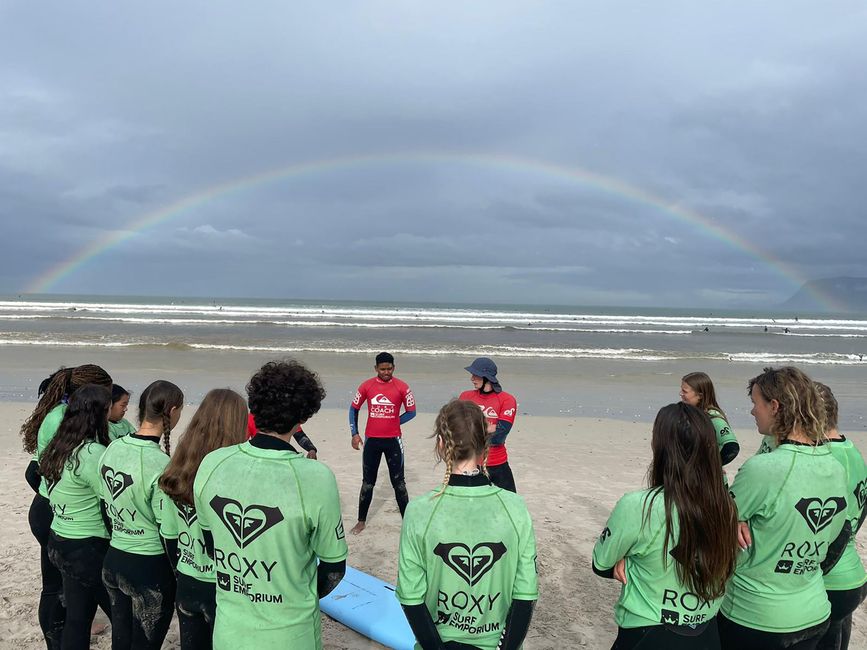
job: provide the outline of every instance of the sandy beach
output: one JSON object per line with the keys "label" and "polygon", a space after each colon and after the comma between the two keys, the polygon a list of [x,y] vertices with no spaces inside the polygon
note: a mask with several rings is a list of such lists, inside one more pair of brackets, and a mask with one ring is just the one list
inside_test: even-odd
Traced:
{"label": "sandy beach", "polygon": [[[521,399],[518,421],[509,438],[510,460],[520,494],[524,495],[534,520],[539,553],[540,598],[525,646],[528,650],[609,647],[615,634],[613,607],[620,585],[594,576],[589,565],[593,544],[616,500],[625,492],[642,487],[649,458],[650,427],[656,408],[676,398],[671,376],[658,376],[652,389],[663,401],[648,403],[633,398],[632,406],[641,420],[534,415],[533,403]],[[32,494],[22,477],[28,458],[20,449],[18,428],[32,408],[32,401],[0,401],[0,505],[6,514],[3,549],[0,553],[0,646],[37,650],[44,647],[36,618],[39,588],[38,548],[26,521]],[[360,453],[350,449],[344,408],[335,408],[351,385],[366,377],[367,358],[351,357],[341,360],[334,358],[324,368],[316,366],[330,390],[328,406],[304,427],[320,450],[319,458],[337,474],[345,526],[355,523],[361,471]],[[349,537],[349,564],[393,583],[396,578],[396,560],[401,520],[386,475],[382,469],[364,534]],[[195,354],[199,363],[191,367],[181,355],[128,370],[130,379],[118,379],[137,392],[147,379],[163,376],[200,387],[208,381],[241,389],[248,370],[260,360],[249,358],[234,366]],[[408,489],[413,497],[441,483],[443,468],[434,464],[430,436],[434,414],[428,410],[404,427]],[[335,650],[381,647],[323,616],[324,646]],[[728,469],[729,475],[759,446],[754,427],[736,426],[743,452]],[[418,395],[425,395],[425,386],[451,382],[437,366],[409,377]],[[622,389],[617,399],[629,404],[634,383],[624,371],[618,382],[610,373],[601,379],[607,390]],[[867,648],[867,612],[857,612],[851,648]],[[198,388],[189,390],[183,419],[176,430],[180,435],[199,398]],[[563,386],[535,375],[537,393],[563,391]],[[846,431],[861,449],[867,449],[867,433]],[[177,625],[174,621],[165,648],[178,648]],[[110,648],[110,639],[108,633],[94,640],[95,648]],[[338,390],[329,378],[338,366],[343,366]],[[119,377],[115,359],[97,359]],[[122,368],[132,368],[144,358],[125,358]],[[39,365],[28,369],[28,377],[44,376]],[[730,394],[740,393],[742,381],[731,381]],[[642,375],[651,371],[636,364],[630,374]],[[735,412],[741,425],[745,420],[742,403]],[[754,368],[742,365],[738,370],[746,378]],[[219,366],[224,370],[210,374],[204,369]],[[867,556],[863,534],[858,548]],[[5,367],[6,383],[14,368]],[[29,377],[21,392],[30,392]],[[52,362],[37,354],[42,365]],[[587,385],[595,379],[584,375]],[[722,393],[729,393],[726,381]]]}

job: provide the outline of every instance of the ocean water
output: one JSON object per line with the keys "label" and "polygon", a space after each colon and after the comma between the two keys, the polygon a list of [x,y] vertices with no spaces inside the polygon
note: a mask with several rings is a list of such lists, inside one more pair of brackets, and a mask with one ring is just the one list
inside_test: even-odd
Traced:
{"label": "ocean water", "polygon": [[55,346],[85,348],[163,348],[193,350],[232,350],[282,354],[301,353],[370,354],[386,349],[398,354],[475,356],[646,361],[717,361],[814,366],[858,366],[867,354],[867,318],[828,315],[620,308],[489,306],[300,301],[74,296],[0,297],[0,346]]}

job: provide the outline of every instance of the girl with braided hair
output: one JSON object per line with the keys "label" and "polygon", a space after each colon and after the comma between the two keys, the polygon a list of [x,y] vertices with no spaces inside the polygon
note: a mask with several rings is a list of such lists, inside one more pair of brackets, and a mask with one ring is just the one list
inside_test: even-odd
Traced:
{"label": "girl with braided hair", "polygon": [[407,507],[401,532],[397,594],[417,641],[416,648],[435,650],[451,648],[516,649],[521,646],[528,630],[538,592],[535,537],[531,518],[522,497],[492,484],[484,467],[489,440],[485,416],[475,403],[453,399],[439,411],[435,425],[435,456],[446,464],[446,473],[441,487],[411,501]]}
{"label": "girl with braided hair", "polygon": [[86,364],[71,368],[60,368],[42,382],[39,388],[39,400],[33,412],[20,428],[24,450],[34,455],[25,473],[26,481],[36,493],[29,511],[29,522],[32,533],[39,543],[42,584],[38,613],[39,623],[49,650],[60,648],[61,634],[65,618],[65,610],[61,597],[63,587],[61,574],[51,561],[47,549],[53,517],[48,497],[48,488],[39,471],[40,458],[57,431],[66,411],[68,399],[80,388],[88,384],[93,384],[110,388],[113,380],[108,373],[97,365]]}
{"label": "girl with braided hair", "polygon": [[[110,598],[112,613],[112,648],[160,649],[172,618],[176,588],[174,570],[177,554],[177,542],[160,535],[164,520],[171,511],[167,499],[157,484],[169,461],[171,430],[177,425],[183,406],[184,393],[173,383],[159,379],[149,385],[141,394],[139,405],[140,430],[111,442],[100,461],[102,498],[106,502],[112,523],[112,537],[103,567],[102,578]],[[160,438],[165,446],[165,454],[160,448]]]}

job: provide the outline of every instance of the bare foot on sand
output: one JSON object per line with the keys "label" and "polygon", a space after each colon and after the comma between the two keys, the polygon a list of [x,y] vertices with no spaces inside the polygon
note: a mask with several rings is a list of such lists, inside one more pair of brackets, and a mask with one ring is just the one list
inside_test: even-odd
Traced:
{"label": "bare foot on sand", "polygon": [[352,528],[350,532],[355,535],[356,535],[362,532],[365,528],[366,524],[362,521],[358,521],[354,527]]}

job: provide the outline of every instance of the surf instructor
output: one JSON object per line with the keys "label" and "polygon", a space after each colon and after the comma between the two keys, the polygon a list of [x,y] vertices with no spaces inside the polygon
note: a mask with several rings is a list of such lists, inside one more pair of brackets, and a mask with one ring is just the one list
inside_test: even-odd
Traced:
{"label": "surf instructor", "polygon": [[474,390],[465,391],[459,395],[459,399],[474,402],[480,407],[487,420],[487,431],[490,436],[487,464],[487,471],[492,483],[509,491],[516,492],[515,482],[509,465],[505,441],[515,421],[517,406],[515,397],[502,389],[497,379],[497,365],[488,357],[479,357],[464,369],[470,373]]}
{"label": "surf instructor", "polygon": [[[375,375],[360,385],[349,408],[349,420],[352,447],[356,450],[362,448],[363,476],[359,499],[358,521],[350,532],[357,534],[364,530],[382,456],[385,456],[391,482],[402,518],[408,502],[404,473],[404,454],[401,433],[401,426],[416,416],[415,400],[411,390],[407,384],[394,376],[394,356],[387,352],[382,352],[375,357]],[[363,442],[358,429],[358,415],[364,401],[368,403],[368,418]],[[400,413],[401,404],[404,408],[404,414]]]}

